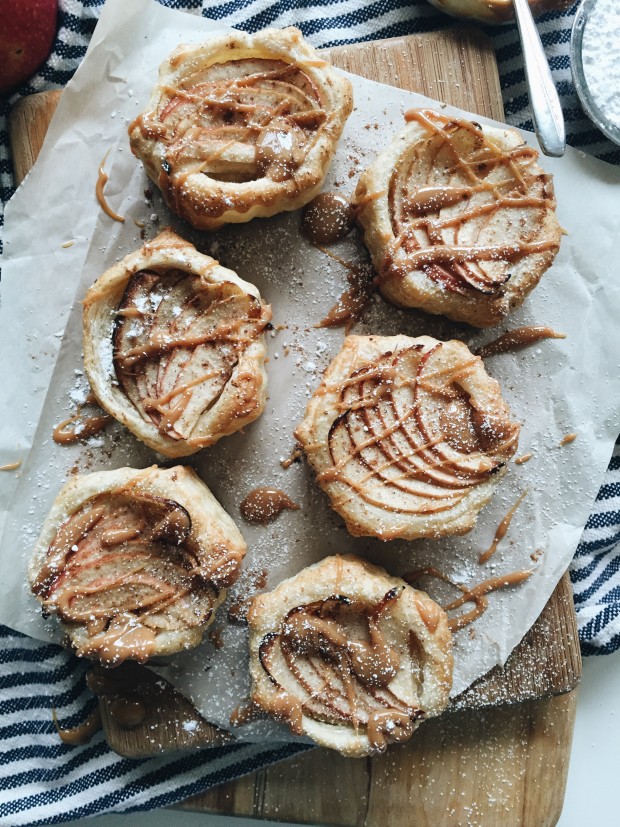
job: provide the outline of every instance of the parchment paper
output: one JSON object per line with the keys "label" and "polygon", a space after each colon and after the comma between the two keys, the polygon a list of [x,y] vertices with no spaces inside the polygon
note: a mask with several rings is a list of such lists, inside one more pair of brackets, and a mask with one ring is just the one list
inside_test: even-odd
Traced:
{"label": "parchment paper", "polygon": [[[167,224],[255,284],[273,306],[274,324],[286,327],[269,335],[269,400],[263,416],[250,427],[189,459],[242,530],[249,549],[241,578],[231,592],[229,604],[251,593],[265,571],[269,587],[329,554],[353,551],[398,573],[432,562],[457,581],[474,584],[491,576],[535,566],[535,574],[522,586],[491,595],[489,611],[471,628],[456,635],[454,695],[507,657],[535,620],[570,561],[591,508],[620,427],[619,333],[620,295],[615,268],[620,256],[619,170],[569,149],[563,159],[541,161],[554,174],[559,218],[566,231],[558,258],[539,286],[502,329],[544,323],[568,334],[567,339],[546,341],[523,352],[489,358],[487,368],[502,384],[504,395],[522,426],[519,454],[534,453],[527,465],[513,465],[472,533],[452,540],[384,543],[350,537],[303,463],[283,470],[279,462],[293,450],[292,432],[325,368],[342,343],[343,330],[314,329],[347,285],[345,270],[300,237],[298,213],[257,220],[212,234],[193,232],[169,213],[156,193],[152,205],[145,200],[146,175],[129,150],[125,125],[144,107],[162,59],[180,42],[198,41],[218,25],[144,0],[108,0],[84,62],[63,95],[38,162],[8,207],[0,318],[1,378],[0,419],[0,465],[21,459],[19,472],[1,472],[0,622],[42,640],[58,640],[57,625],[44,619],[26,586],[26,564],[45,515],[71,470],[88,471],[131,465],[139,468],[162,460],[116,424],[83,445],[63,448],[52,443],[52,430],[88,392],[82,372],[80,301],[89,286],[111,264],[142,244],[134,218],[145,221],[148,239]],[[224,647],[217,650],[208,641],[192,652],[174,656],[160,671],[211,721],[223,726],[249,689],[245,627],[228,623],[226,606],[215,620]],[[346,127],[326,187],[350,194],[360,172],[403,125],[403,111],[414,106],[443,106],[425,98],[351,76],[357,105]],[[480,332],[420,313],[399,311],[377,297],[356,332],[460,337],[473,347],[494,338],[501,330]],[[282,487],[301,507],[266,528],[244,525],[237,508],[244,495],[261,483]],[[477,561],[509,508],[526,487],[529,491],[496,555],[483,567]],[[107,199],[128,220],[116,224],[100,211],[94,194],[98,165],[109,148]],[[285,727],[261,721],[237,731],[243,738],[291,739]],[[368,259],[358,239],[352,236],[335,249],[346,260]],[[562,436],[576,431],[576,441],[560,448]]]}

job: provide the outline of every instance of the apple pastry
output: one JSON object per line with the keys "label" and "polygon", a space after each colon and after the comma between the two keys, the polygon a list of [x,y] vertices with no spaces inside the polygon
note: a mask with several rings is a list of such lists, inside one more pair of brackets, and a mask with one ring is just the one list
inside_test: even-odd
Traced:
{"label": "apple pastry", "polygon": [[537,164],[538,152],[525,144],[517,131],[484,126],[428,110],[412,110],[406,114],[409,123],[361,176],[354,198],[358,219],[378,274],[377,283],[383,296],[400,307],[417,308],[480,327],[494,326],[523,301],[555,258],[559,248],[561,229],[555,214],[555,200],[551,177]]}
{"label": "apple pastry", "polygon": [[319,192],[347,118],[352,109],[352,88],[348,80],[340,75],[306,43],[297,28],[266,29],[252,35],[238,31],[213,35],[201,45],[182,45],[160,66],[159,79],[147,108],[129,127],[131,151],[142,161],[150,178],[160,189],[170,209],[199,229],[213,230],[227,223],[237,223],[302,207]]}
{"label": "apple pastry", "polygon": [[348,335],[341,350],[325,372],[323,381],[309,402],[304,418],[295,433],[320,484],[352,535],[373,536],[383,540],[434,537],[463,534],[470,530],[506,469],[506,462],[517,449],[519,430],[501,396],[499,384],[486,373],[481,358],[473,355],[463,343],[455,340],[442,342],[426,336],[415,338]]}
{"label": "apple pastry", "polygon": [[417,590],[381,569],[353,556],[328,557],[278,585],[272,592],[254,598],[249,613],[252,705],[287,723],[295,734],[308,736],[319,744],[354,758],[383,752],[389,743],[406,741],[423,719],[439,714],[447,706],[452,680],[452,640],[444,611],[425,593]]}
{"label": "apple pastry", "polygon": [[150,447],[169,457],[185,457],[254,421],[264,409],[266,389],[264,330],[271,317],[271,308],[262,301],[258,289],[168,230],[105,272],[89,290],[83,304],[83,342],[85,370],[98,403]]}
{"label": "apple pastry", "polygon": [[234,582],[247,547],[236,525],[191,468],[179,466],[163,470],[155,466],[142,470],[127,468],[75,476],[61,489],[45,521],[29,566],[29,582],[45,613],[57,615],[76,654],[114,665],[128,659],[143,662],[155,655],[167,655],[197,646],[226,594],[226,587]]}

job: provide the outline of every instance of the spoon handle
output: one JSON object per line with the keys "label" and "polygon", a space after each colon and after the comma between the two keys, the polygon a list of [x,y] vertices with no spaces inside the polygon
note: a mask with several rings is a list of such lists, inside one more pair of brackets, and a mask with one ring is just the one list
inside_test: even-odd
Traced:
{"label": "spoon handle", "polygon": [[535,23],[527,0],[513,0],[514,9],[522,44],[526,76],[535,131],[543,153],[549,156],[558,157],[564,154],[566,142],[564,121],[558,95]]}

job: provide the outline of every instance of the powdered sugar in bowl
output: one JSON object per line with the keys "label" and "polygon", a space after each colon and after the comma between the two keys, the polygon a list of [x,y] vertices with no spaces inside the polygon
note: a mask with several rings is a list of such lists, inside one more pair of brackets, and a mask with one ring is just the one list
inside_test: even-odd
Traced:
{"label": "powdered sugar in bowl", "polygon": [[584,0],[575,17],[571,40],[571,61],[574,84],[584,110],[589,117],[607,138],[620,145],[620,63],[618,59],[618,49],[620,45],[620,2],[616,0]]}

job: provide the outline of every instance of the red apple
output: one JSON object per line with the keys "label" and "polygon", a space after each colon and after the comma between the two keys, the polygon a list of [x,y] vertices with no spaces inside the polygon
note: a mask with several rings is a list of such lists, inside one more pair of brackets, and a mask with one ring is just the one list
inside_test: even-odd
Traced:
{"label": "red apple", "polygon": [[32,76],[50,53],[56,32],[57,10],[57,0],[0,0],[0,94],[10,91]]}

